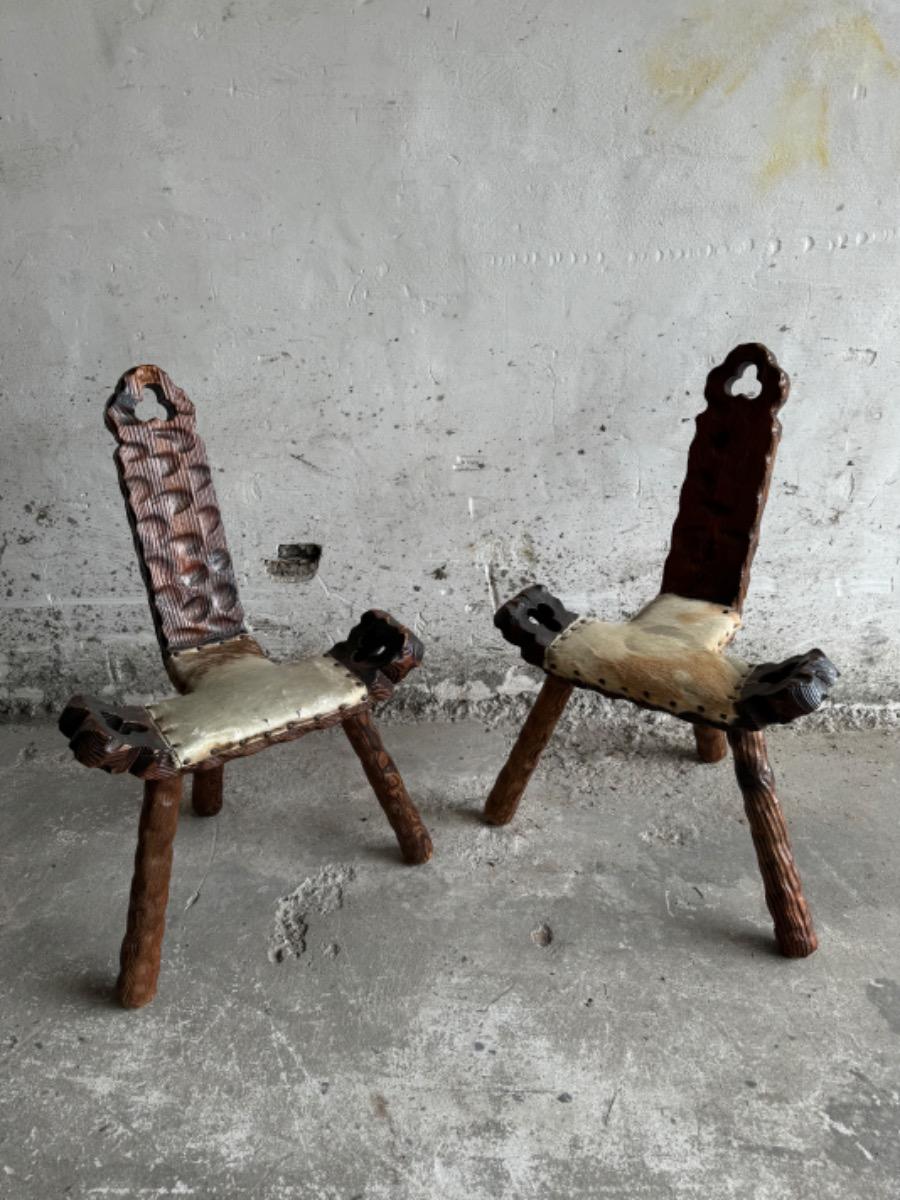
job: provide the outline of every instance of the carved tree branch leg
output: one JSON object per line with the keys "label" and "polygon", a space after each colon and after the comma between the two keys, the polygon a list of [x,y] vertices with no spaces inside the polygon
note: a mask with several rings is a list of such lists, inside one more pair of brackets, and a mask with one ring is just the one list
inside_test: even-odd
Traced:
{"label": "carved tree branch leg", "polygon": [[693,725],[698,758],[705,763],[717,763],[726,757],[728,750],[726,735],[723,731],[706,726]]}
{"label": "carved tree branch leg", "polygon": [[734,756],[736,773],[742,792],[764,885],[767,905],[774,921],[776,941],[782,954],[788,957],[804,957],[814,952],[818,944],[791,849],[786,823],[774,789],[774,776],[768,761],[764,733],[737,730],[728,732],[728,739]]}
{"label": "carved tree branch leg", "polygon": [[363,711],[345,720],[342,727],[361,762],[366,775],[387,818],[397,837],[404,860],[412,864],[423,864],[431,858],[433,850],[431,838],[408,794],[397,767],[384,747],[379,733],[369,712]]}
{"label": "carved tree branch leg", "polygon": [[146,781],[140,823],[125,938],[122,943],[117,994],[123,1007],[136,1008],[149,1003],[156,993],[175,836],[182,790],[182,776],[159,781]]}
{"label": "carved tree branch leg", "polygon": [[525,789],[573,691],[572,685],[552,675],[547,675],[540,692],[497,779],[485,805],[484,818],[489,824],[502,825],[512,820]]}
{"label": "carved tree branch leg", "polygon": [[192,782],[192,804],[195,814],[202,816],[211,816],[220,813],[223,801],[224,766],[214,766],[200,769],[194,772]]}

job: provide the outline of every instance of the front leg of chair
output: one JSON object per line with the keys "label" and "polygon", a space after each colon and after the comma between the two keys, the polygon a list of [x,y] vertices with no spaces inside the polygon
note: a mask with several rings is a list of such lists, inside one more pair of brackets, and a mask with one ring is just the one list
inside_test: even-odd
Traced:
{"label": "front leg of chair", "polygon": [[791,849],[787,827],[775,790],[774,776],[768,761],[764,733],[730,729],[727,736],[733,753],[737,778],[742,791],[747,815],[764,884],[766,901],[774,922],[776,939],[780,952],[787,957],[804,957],[814,952],[818,943]]}
{"label": "front leg of chair", "polygon": [[127,1008],[139,1008],[150,1002],[156,994],[173,855],[173,844],[177,826],[183,778],[179,775],[168,780],[146,780],[125,937],[122,944],[117,992],[120,1003]]}
{"label": "front leg of chair", "polygon": [[693,725],[698,759],[702,762],[711,764],[718,763],[727,756],[728,750],[727,738],[725,732],[708,726],[698,725]]}
{"label": "front leg of chair", "polygon": [[516,812],[522,795],[558,722],[573,691],[573,685],[552,675],[547,675],[536,700],[501,771],[485,804],[484,819],[491,825],[503,825],[511,821]]}
{"label": "front leg of chair", "polygon": [[418,811],[410,798],[398,769],[383,745],[379,732],[369,712],[363,711],[344,720],[343,728],[362,765],[371,786],[397,837],[404,860],[411,864],[423,864],[431,858],[433,850],[431,838],[421,819]]}
{"label": "front leg of chair", "polygon": [[216,815],[220,812],[223,802],[224,765],[201,767],[193,773],[191,791],[192,806],[195,814],[203,817]]}

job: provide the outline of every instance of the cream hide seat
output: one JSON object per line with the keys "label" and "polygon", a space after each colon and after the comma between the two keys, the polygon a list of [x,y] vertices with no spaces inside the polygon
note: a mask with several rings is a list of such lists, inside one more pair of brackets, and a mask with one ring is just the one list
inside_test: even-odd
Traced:
{"label": "cream hide seat", "polygon": [[738,611],[708,601],[688,599],[672,594],[659,595],[628,622],[614,623],[588,617],[579,617],[551,642],[543,655],[546,671],[581,686],[592,687],[617,696],[637,699],[657,708],[668,709],[680,715],[691,714],[728,724],[737,719],[735,705],[751,668],[744,661],[721,653],[742,625]]}
{"label": "cream hide seat", "polygon": [[184,651],[170,658],[169,671],[186,693],[147,706],[157,729],[171,748],[174,761],[180,769],[189,769],[215,757],[228,757],[258,740],[278,740],[294,726],[348,715],[367,703],[368,693],[365,684],[336,659],[326,655],[285,663],[272,662],[252,638],[244,637]]}

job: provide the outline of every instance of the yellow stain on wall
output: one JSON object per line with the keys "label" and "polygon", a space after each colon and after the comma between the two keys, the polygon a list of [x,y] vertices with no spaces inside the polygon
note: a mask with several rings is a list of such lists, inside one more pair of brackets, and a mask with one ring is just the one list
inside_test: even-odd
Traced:
{"label": "yellow stain on wall", "polygon": [[715,86],[720,85],[725,95],[730,95],[739,89],[751,71],[761,51],[772,42],[788,18],[793,0],[733,0],[727,5],[706,5],[695,8],[689,16],[651,52],[646,61],[647,74],[654,90],[668,104],[685,112]]}
{"label": "yellow stain on wall", "polygon": [[709,56],[692,58],[681,62],[673,62],[667,51],[659,50],[648,58],[647,71],[656,91],[670,103],[687,109],[716,84],[725,69],[726,63],[722,57]]}
{"label": "yellow stain on wall", "polygon": [[728,3],[698,8],[661,42],[647,59],[647,75],[654,90],[667,105],[684,115],[702,97],[718,88],[725,98],[737,92],[758,67],[763,54],[793,59],[794,67],[773,112],[769,152],[756,178],[766,189],[791,172],[811,166],[822,171],[829,166],[829,113],[836,99],[879,72],[896,78],[900,71],[869,15],[851,3],[824,3],[820,0],[732,0]]}
{"label": "yellow stain on wall", "polygon": [[866,81],[879,71],[895,76],[899,71],[869,16],[863,12],[839,16],[829,24],[814,31],[804,54],[806,61],[802,76],[787,84],[775,116],[770,155],[759,173],[759,180],[766,189],[788,174],[807,165],[827,169],[829,162],[828,126],[830,95],[840,89],[846,94],[852,86]]}
{"label": "yellow stain on wall", "polygon": [[837,67],[843,65],[852,70],[860,82],[865,80],[881,69],[890,75],[898,75],[898,65],[889,53],[882,38],[868,14],[859,12],[839,17],[829,25],[816,31],[812,38],[811,50],[814,57],[821,57],[826,65]]}
{"label": "yellow stain on wall", "polygon": [[771,186],[777,179],[806,164],[813,164],[825,169],[829,164],[828,135],[828,95],[825,87],[797,80],[786,89],[776,121],[776,132],[769,157],[760,172],[761,180],[765,186]]}

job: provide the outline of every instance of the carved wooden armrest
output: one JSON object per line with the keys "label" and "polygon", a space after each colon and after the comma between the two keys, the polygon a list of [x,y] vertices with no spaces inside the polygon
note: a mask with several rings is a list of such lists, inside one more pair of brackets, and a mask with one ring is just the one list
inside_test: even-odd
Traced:
{"label": "carved wooden armrest", "polygon": [[494,623],[506,640],[520,649],[523,658],[532,665],[543,667],[545,650],[561,632],[567,628],[577,619],[577,615],[566,610],[562,603],[539,583],[529,586],[501,606],[494,615]]}
{"label": "carved wooden armrest", "polygon": [[77,760],[87,767],[98,767],[110,773],[128,772],[145,779],[166,778],[178,773],[170,747],[157,729],[148,710],[142,707],[113,706],[92,697],[77,694],[69,701],[59,720],[59,728],[66,737]]}
{"label": "carved wooden armrest", "polygon": [[739,699],[735,705],[742,727],[758,730],[772,724],[786,724],[819,708],[839,676],[840,672],[821,650],[817,648],[790,658],[779,664],[767,663],[756,667],[744,682]]}
{"label": "carved wooden armrest", "polygon": [[365,612],[360,621],[350,632],[346,640],[333,646],[328,653],[364,682],[371,696],[375,700],[387,699],[409,672],[420,665],[424,651],[421,641],[408,629],[385,612],[373,609]]}

